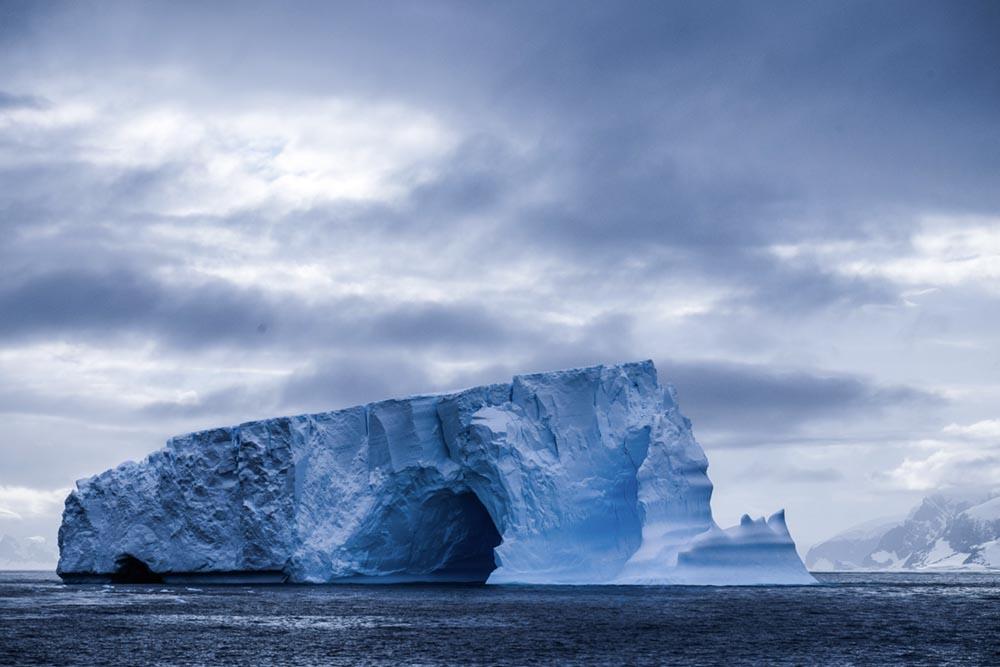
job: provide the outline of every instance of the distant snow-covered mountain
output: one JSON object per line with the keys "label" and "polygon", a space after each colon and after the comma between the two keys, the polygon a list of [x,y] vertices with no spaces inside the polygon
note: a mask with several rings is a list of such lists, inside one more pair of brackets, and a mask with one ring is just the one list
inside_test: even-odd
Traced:
{"label": "distant snow-covered mountain", "polygon": [[928,497],[904,519],[868,522],[838,535],[810,549],[805,560],[808,569],[817,571],[834,570],[971,570],[1000,569],[1000,495],[956,496],[938,494]]}
{"label": "distant snow-covered mountain", "polygon": [[52,543],[40,536],[24,538],[18,538],[5,534],[0,536],[0,570],[54,570],[58,559],[58,548]]}

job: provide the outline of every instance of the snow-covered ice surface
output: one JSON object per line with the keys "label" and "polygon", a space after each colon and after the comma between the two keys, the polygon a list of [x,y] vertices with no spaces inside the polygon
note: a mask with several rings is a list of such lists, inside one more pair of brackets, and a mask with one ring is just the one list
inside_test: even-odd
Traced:
{"label": "snow-covered ice surface", "polygon": [[692,435],[690,421],[680,413],[673,387],[659,384],[652,361],[516,376],[511,383],[478,387],[455,393],[390,400],[332,412],[264,420],[176,437],[140,463],[129,462],[79,483],[66,502],[60,535],[59,572],[68,580],[248,581],[340,582],[473,581],[540,583],[610,583],[793,584],[814,582],[797,556],[782,513],[721,531],[712,519],[706,456]]}

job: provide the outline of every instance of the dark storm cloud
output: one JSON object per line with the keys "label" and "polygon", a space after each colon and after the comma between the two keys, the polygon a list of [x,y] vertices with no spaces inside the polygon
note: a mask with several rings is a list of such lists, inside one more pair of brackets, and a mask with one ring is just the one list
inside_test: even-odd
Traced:
{"label": "dark storm cloud", "polygon": [[[68,4],[37,30],[51,39],[69,24],[83,20],[93,29],[77,36],[82,52],[52,43],[52,58],[97,63],[135,55],[154,65],[195,64],[202,77],[223,81],[237,96],[252,91],[387,94],[437,110],[477,136],[436,167],[438,178],[415,189],[403,207],[379,205],[348,214],[386,228],[460,234],[476,214],[502,215],[501,232],[487,243],[605,265],[657,250],[671,251],[659,275],[707,277],[747,289],[751,305],[793,312],[828,305],[890,302],[894,296],[887,285],[839,278],[823,266],[780,268],[760,255],[771,244],[905,235],[911,229],[900,212],[930,206],[983,211],[1000,205],[994,184],[1000,171],[1000,121],[992,111],[1000,97],[999,55],[997,9],[990,3],[840,3],[836,5],[728,3],[635,3],[620,6],[597,3],[514,4],[498,7],[435,3],[396,6],[394,11],[307,4],[297,13],[266,2],[237,15],[242,31],[216,30],[234,18],[225,5],[207,8],[155,6],[139,13],[126,4],[95,18]],[[116,199],[137,199],[159,176],[137,173],[119,179]],[[490,129],[507,125],[535,143],[517,158]],[[537,181],[555,184],[545,202],[521,202],[518,197]],[[247,35],[265,35],[279,50],[248,49]],[[124,23],[132,27],[120,40],[102,39]]]}
{"label": "dark storm cloud", "polygon": [[[280,390],[281,404],[286,411],[299,412],[347,407],[377,400],[414,394],[456,390],[468,387],[510,381],[515,374],[593,365],[628,359],[633,323],[629,315],[617,314],[600,317],[568,329],[549,327],[541,333],[510,331],[502,341],[488,336],[478,354],[488,362],[471,369],[450,374],[446,381],[430,377],[424,364],[410,352],[410,346],[401,345],[397,348],[370,352],[362,351],[320,355],[317,362],[291,376]],[[512,350],[520,361],[516,364],[501,360],[508,357]]]}
{"label": "dark storm cloud", "polygon": [[[679,387],[682,410],[694,419],[696,428],[717,437],[710,437],[712,447],[783,445],[803,442],[794,438],[801,427],[834,419],[865,419],[897,407],[928,406],[943,401],[939,396],[907,386],[882,386],[869,378],[811,370],[777,371],[768,367],[705,361],[684,363],[659,362],[660,378]],[[506,381],[525,369],[497,364],[442,384],[429,377],[420,365],[399,354],[366,356],[333,356],[311,368],[294,374],[283,385],[280,404],[290,411],[327,410],[396,396],[458,389],[468,386]],[[556,349],[542,351],[526,366],[533,371],[600,363],[600,352],[591,340],[581,349],[591,349],[590,356],[577,350],[572,357],[561,356]],[[830,471],[814,472],[816,480],[829,481],[836,479]]]}
{"label": "dark storm cloud", "polygon": [[[731,291],[726,303],[792,318],[820,308],[894,303],[897,288],[873,278],[848,278],[816,262],[783,263],[766,251],[771,244],[878,238],[904,245],[912,226],[905,211],[933,205],[975,211],[997,206],[1000,83],[997,8],[990,3],[771,4],[637,3],[562,3],[473,6],[446,3],[400,4],[394,11],[306,4],[296,13],[267,2],[234,14],[228,6],[116,5],[97,15],[72,4],[18,8],[22,30],[5,57],[14,66],[26,54],[15,46],[30,37],[49,57],[33,65],[40,74],[74,63],[74,71],[121,74],[125,62],[186,69],[244,101],[271,94],[352,94],[399,99],[439,112],[466,136],[457,149],[432,165],[434,174],[397,201],[325,206],[290,214],[274,231],[278,240],[320,249],[347,236],[366,239],[376,253],[380,237],[481,238],[471,253],[489,263],[520,255],[594,267],[574,288],[585,291],[600,282],[716,282]],[[217,281],[166,287],[148,272],[177,263],[144,239],[140,208],[152,209],[178,178],[198,173],[197,161],[118,169],[56,160],[7,169],[0,193],[9,226],[63,225],[43,246],[8,245],[5,263],[31,265],[30,277],[5,278],[0,299],[7,312],[0,334],[10,337],[77,335],[106,329],[142,332],[183,348],[224,343],[252,348],[315,336],[360,350],[408,344],[464,347],[545,344],[529,324],[514,324],[493,305],[331,301],[316,309]],[[540,366],[593,357],[592,349],[560,347],[535,355]],[[51,103],[36,94],[3,93],[0,106],[41,109]],[[222,223],[242,228],[264,225],[250,211]],[[106,229],[128,223],[137,242],[128,244]],[[542,182],[544,196],[525,195]],[[183,93],[200,102],[197,86]],[[235,20],[242,30],[219,29]]]}
{"label": "dark storm cloud", "polygon": [[491,346],[501,344],[503,340],[510,338],[514,332],[504,323],[487,310],[471,305],[459,308],[444,304],[429,304],[411,305],[407,304],[380,314],[377,319],[369,324],[366,338],[375,342],[397,343],[406,342],[418,345],[427,344]]}
{"label": "dark storm cloud", "polygon": [[[436,227],[460,226],[471,203],[487,207],[498,201],[514,202],[505,226],[510,243],[606,265],[659,248],[672,251],[660,274],[709,276],[748,289],[750,304],[791,314],[822,306],[893,302],[893,287],[876,280],[840,277],[827,267],[805,264],[784,268],[761,251],[773,244],[855,239],[905,242],[912,229],[912,213],[930,208],[986,212],[1000,205],[994,183],[1000,171],[1000,122],[992,111],[1000,93],[1000,73],[986,63],[999,62],[997,9],[985,2],[956,8],[939,4],[845,3],[835,7],[795,4],[761,10],[750,5],[658,5],[590,6],[565,16],[557,9],[539,10],[547,20],[528,22],[522,51],[487,73],[507,72],[502,81],[451,93],[463,102],[493,100],[492,113],[517,114],[520,122],[543,129],[543,142],[527,158],[487,161],[470,182],[450,182],[447,172],[433,188],[433,200],[414,200],[414,217],[433,206]],[[542,205],[518,205],[516,194],[546,176],[558,184],[554,196]],[[516,10],[498,16],[499,30],[523,16]],[[431,55],[417,49],[417,61]]]}
{"label": "dark storm cloud", "polygon": [[15,338],[48,337],[63,338],[84,335],[102,337],[139,332],[159,334],[165,339],[183,344],[210,344],[255,336],[259,325],[267,322],[271,315],[270,306],[261,295],[248,290],[238,290],[219,282],[204,284],[172,292],[149,277],[129,270],[107,271],[103,272],[68,270],[44,274],[19,281],[9,279],[0,291],[0,310],[6,314],[0,325],[0,337]]}
{"label": "dark storm cloud", "polygon": [[172,348],[187,349],[224,345],[238,348],[283,347],[308,353],[338,344],[359,348],[384,346],[389,347],[469,349],[495,349],[513,344],[530,346],[541,334],[528,323],[513,325],[475,303],[399,303],[351,297],[307,303],[293,296],[277,297],[252,288],[242,288],[222,280],[207,280],[195,283],[165,284],[131,270],[103,271],[64,270],[23,279],[9,278],[0,289],[0,339],[107,340],[115,336],[141,335]]}
{"label": "dark storm cloud", "polygon": [[50,107],[50,102],[44,98],[32,95],[16,94],[0,90],[0,110],[9,109],[43,109]]}
{"label": "dark storm cloud", "polygon": [[[989,212],[1000,204],[992,182],[1000,172],[1000,122],[992,110],[1000,96],[1000,71],[986,64],[1000,62],[997,9],[986,3],[962,5],[894,3],[774,6],[748,13],[748,5],[722,7],[709,3],[698,10],[665,5],[649,11],[607,16],[602,30],[586,29],[587,16],[574,22],[555,48],[527,52],[532,65],[521,68],[525,81],[560,81],[551,91],[557,100],[588,109],[552,131],[560,169],[570,175],[564,195],[532,217],[531,234],[539,230],[569,247],[606,255],[618,245],[634,253],[637,244],[678,248],[686,265],[703,274],[723,273],[737,281],[762,275],[738,270],[756,268],[759,249],[774,243],[799,243],[825,239],[905,238],[911,223],[904,212],[930,207]],[[758,285],[762,304],[807,284],[819,299],[801,298],[804,308],[868,290],[877,301],[885,301],[884,286],[867,287],[834,279],[818,267],[801,266],[795,271],[766,271]],[[570,83],[541,73],[558,62]]]}
{"label": "dark storm cloud", "polygon": [[760,446],[772,444],[795,444],[795,436],[803,425],[835,419],[848,420],[877,416],[886,410],[899,407],[928,407],[943,401],[941,397],[916,388],[904,386],[884,386],[869,378],[853,375],[796,369],[780,370],[764,366],[712,361],[688,362],[668,361],[658,364],[660,379],[677,386],[681,407],[700,427],[725,434],[716,444],[731,446]]}
{"label": "dark storm cloud", "polygon": [[406,203],[406,217],[421,216],[429,220],[442,215],[449,220],[486,211],[502,204],[504,199],[514,195],[523,181],[537,175],[537,170],[527,160],[518,160],[504,144],[487,135],[477,135],[461,143],[443,162],[435,178],[414,188]]}
{"label": "dark storm cloud", "polygon": [[733,256],[718,256],[714,259],[728,268],[732,277],[741,281],[744,289],[731,300],[735,305],[748,304],[765,313],[794,318],[823,307],[840,306],[848,309],[863,305],[899,303],[898,289],[887,281],[876,278],[847,277],[813,262],[791,265],[762,253],[743,252]]}
{"label": "dark storm cloud", "polygon": [[295,374],[285,384],[280,394],[282,403],[294,412],[319,411],[353,406],[388,398],[429,392],[442,388],[435,386],[419,363],[408,360],[404,355],[372,355],[364,357],[335,357],[326,359],[310,369]]}

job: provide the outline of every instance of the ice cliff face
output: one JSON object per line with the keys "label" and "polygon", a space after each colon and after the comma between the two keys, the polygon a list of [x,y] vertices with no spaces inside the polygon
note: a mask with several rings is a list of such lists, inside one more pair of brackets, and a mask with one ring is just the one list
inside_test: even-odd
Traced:
{"label": "ice cliff face", "polygon": [[512,383],[479,387],[456,393],[385,401],[334,412],[266,420],[179,436],[138,464],[130,462],[79,483],[67,500],[60,532],[60,574],[68,580],[261,580],[309,582],[477,581],[567,583],[627,582],[694,583],[811,583],[780,516],[721,532],[712,520],[706,458],[677,405],[673,388],[660,386],[652,361],[514,377]]}
{"label": "ice cliff face", "polygon": [[981,570],[1000,569],[1000,497],[989,494],[960,496],[938,494],[926,498],[904,519],[866,524],[836,536],[810,549],[806,559],[812,569],[821,570]]}

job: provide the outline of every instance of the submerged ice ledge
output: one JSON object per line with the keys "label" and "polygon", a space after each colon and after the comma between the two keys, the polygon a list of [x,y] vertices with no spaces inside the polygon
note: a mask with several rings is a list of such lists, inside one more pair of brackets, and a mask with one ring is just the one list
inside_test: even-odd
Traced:
{"label": "submerged ice ledge", "polygon": [[400,582],[759,584],[814,583],[796,553],[782,513],[722,531],[712,519],[706,456],[692,435],[690,421],[679,412],[673,387],[659,384],[652,361],[516,376],[511,383],[478,387],[455,393],[390,400],[332,412],[272,419],[179,436],[140,463],[129,462],[79,483],[67,499],[60,534],[60,575],[68,581],[391,583]]}

